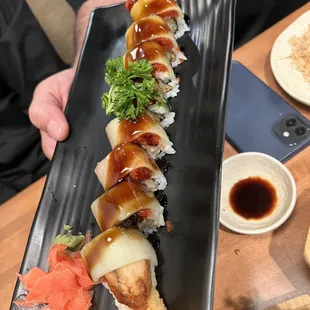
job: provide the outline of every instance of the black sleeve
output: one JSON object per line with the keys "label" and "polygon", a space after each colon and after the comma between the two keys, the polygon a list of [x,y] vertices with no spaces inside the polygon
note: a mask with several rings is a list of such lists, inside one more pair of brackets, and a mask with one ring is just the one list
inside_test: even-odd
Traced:
{"label": "black sleeve", "polygon": [[75,12],[76,14],[77,12],[84,2],[86,2],[86,0],[67,0],[68,4],[72,7]]}
{"label": "black sleeve", "polygon": [[0,7],[0,123],[0,204],[48,172],[49,163],[41,149],[40,136],[39,132],[31,123],[28,116],[28,110],[32,97],[34,89],[39,82],[51,75],[68,67],[62,62],[24,0],[0,0]]}

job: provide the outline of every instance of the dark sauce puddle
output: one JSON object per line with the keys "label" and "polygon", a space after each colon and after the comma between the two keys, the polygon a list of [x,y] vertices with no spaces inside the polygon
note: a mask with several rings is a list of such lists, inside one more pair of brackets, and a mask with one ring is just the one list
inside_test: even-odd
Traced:
{"label": "dark sauce puddle", "polygon": [[233,186],[230,192],[229,197],[230,204],[235,213],[246,219],[254,219],[256,220],[264,218],[272,213],[276,205],[278,200],[276,190],[272,184],[268,181],[259,177],[249,177],[238,182]]}

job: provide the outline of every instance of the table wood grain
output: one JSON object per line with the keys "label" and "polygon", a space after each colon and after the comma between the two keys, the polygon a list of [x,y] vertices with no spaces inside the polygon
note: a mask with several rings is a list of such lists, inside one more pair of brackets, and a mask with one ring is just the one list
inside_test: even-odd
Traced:
{"label": "table wood grain", "polygon": [[[307,293],[310,288],[310,271],[303,258],[303,252],[310,220],[308,209],[310,201],[310,148],[306,148],[286,164],[296,180],[298,193],[298,200],[295,210],[287,223],[275,231],[259,236],[245,236],[232,233],[223,228],[220,229],[216,272],[214,308],[221,310],[264,309],[299,295]],[[16,274],[19,270],[31,226],[45,182],[44,177],[23,191],[0,207],[0,310],[8,310],[16,279]],[[239,61],[289,102],[295,106],[309,119],[310,115],[310,109],[297,103],[282,91],[274,80],[269,63],[269,55],[273,42],[284,29],[305,11],[310,10],[309,3],[242,47],[234,52],[233,58]],[[236,153],[232,147],[226,142],[224,159]]]}
{"label": "table wood grain", "polygon": [[[235,310],[250,309],[256,310],[265,309],[284,301],[309,292],[310,288],[310,270],[303,257],[303,253],[310,221],[309,207],[310,203],[310,146],[286,163],[287,168],[291,171],[296,182],[298,197],[296,207],[288,221],[275,231],[258,236],[240,235],[233,233],[221,227],[219,234],[219,243],[217,257],[215,288],[215,309],[231,309]],[[303,105],[290,98],[279,86],[274,79],[270,65],[270,54],[273,43],[282,31],[302,14],[310,9],[310,3],[304,6],[249,42],[233,53],[233,59],[239,61],[276,92],[295,107],[310,120],[310,108]],[[226,142],[224,159],[237,152]]]}
{"label": "table wood grain", "polygon": [[0,206],[0,290],[0,310],[8,310],[16,281],[16,274],[19,270],[24,253],[30,230],[45,182],[45,177],[30,186],[8,201]]}
{"label": "table wood grain", "polygon": [[267,310],[309,310],[310,308],[310,296],[308,295],[304,295],[300,296],[290,300],[277,305],[270,308]]}

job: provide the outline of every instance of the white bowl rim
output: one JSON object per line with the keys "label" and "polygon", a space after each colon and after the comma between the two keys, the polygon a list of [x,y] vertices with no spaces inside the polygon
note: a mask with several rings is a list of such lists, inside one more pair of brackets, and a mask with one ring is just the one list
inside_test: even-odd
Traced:
{"label": "white bowl rim", "polygon": [[287,208],[287,210],[282,217],[272,224],[263,228],[252,230],[240,229],[226,222],[222,218],[220,214],[220,223],[229,229],[238,233],[251,235],[258,234],[262,234],[276,229],[284,223],[288,219],[295,207],[297,198],[297,193],[296,184],[294,179],[291,173],[285,165],[273,157],[264,153],[256,152],[243,152],[245,153],[240,153],[232,156],[223,161],[223,165],[233,160],[238,157],[243,157],[254,156],[266,158],[282,169],[285,173],[289,179],[292,191],[292,198],[290,203]]}
{"label": "white bowl rim", "polygon": [[300,95],[297,93],[295,93],[293,88],[287,87],[282,76],[281,75],[278,71],[275,62],[276,54],[275,56],[276,51],[276,47],[278,43],[281,39],[283,35],[285,35],[288,29],[294,24],[299,24],[301,19],[305,17],[303,16],[307,16],[310,14],[310,10],[308,10],[300,16],[295,20],[280,33],[274,42],[270,53],[270,59],[269,59],[272,72],[275,79],[282,89],[290,96],[297,101],[305,105],[310,106],[310,98],[305,95]]}
{"label": "white bowl rim", "polygon": [[307,106],[310,106],[310,99],[304,96],[302,96],[298,94],[296,94],[292,88],[286,86],[281,75],[279,74],[275,65],[275,50],[274,46],[276,45],[277,41],[278,40],[276,40],[273,45],[270,55],[270,64],[272,71],[274,77],[277,82],[284,91],[285,92],[291,97],[297,101]]}

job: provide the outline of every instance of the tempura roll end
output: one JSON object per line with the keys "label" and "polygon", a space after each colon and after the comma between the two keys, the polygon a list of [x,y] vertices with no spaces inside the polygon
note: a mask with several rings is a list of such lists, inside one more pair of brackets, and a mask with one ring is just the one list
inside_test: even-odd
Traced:
{"label": "tempura roll end", "polygon": [[158,265],[156,254],[152,246],[142,233],[135,229],[125,229],[118,227],[114,227],[100,234],[82,248],[81,255],[86,268],[93,282],[98,282],[107,274],[120,268],[130,264],[144,260],[148,260],[153,267]]}

